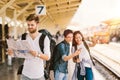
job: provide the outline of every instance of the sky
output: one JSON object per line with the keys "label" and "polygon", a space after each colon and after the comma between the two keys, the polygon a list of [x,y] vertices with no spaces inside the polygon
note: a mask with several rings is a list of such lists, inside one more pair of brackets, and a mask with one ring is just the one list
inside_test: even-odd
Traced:
{"label": "sky", "polygon": [[[108,20],[114,18],[120,18],[120,0],[82,0],[82,2],[79,7],[79,8],[71,21],[71,23],[77,23],[78,26],[79,24],[79,29],[83,29],[84,28],[89,27],[100,24],[102,21]],[[78,27],[77,25],[76,27]]]}

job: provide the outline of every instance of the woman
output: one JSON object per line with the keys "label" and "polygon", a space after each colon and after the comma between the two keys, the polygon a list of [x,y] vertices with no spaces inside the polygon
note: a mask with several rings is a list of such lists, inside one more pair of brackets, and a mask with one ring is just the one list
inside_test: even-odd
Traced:
{"label": "woman", "polygon": [[[73,46],[72,51],[74,51],[78,49],[81,49],[81,53],[77,56],[74,57],[73,60],[76,64],[74,72],[72,79],[72,80],[76,80],[76,79],[80,80],[84,80],[85,77],[85,80],[95,80],[93,78],[93,74],[92,69],[93,63],[91,59],[91,57],[89,53],[89,48],[86,42],[85,41],[83,36],[81,32],[79,31],[75,31],[73,35]],[[94,45],[89,44],[92,46]]]}

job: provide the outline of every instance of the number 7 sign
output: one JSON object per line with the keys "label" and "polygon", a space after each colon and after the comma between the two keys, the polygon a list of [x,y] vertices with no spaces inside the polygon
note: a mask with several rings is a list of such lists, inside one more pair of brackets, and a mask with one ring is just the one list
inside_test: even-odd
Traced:
{"label": "number 7 sign", "polygon": [[36,11],[36,15],[46,15],[46,9],[45,5],[37,5],[35,9]]}

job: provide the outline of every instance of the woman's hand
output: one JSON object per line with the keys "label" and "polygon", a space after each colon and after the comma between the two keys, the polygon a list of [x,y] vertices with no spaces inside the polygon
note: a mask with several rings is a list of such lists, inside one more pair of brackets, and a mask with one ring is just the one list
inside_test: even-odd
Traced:
{"label": "woman's hand", "polygon": [[73,62],[78,63],[80,62],[80,60],[76,55],[73,59]]}
{"label": "woman's hand", "polygon": [[73,55],[76,56],[80,54],[81,50],[82,49],[78,49],[78,51],[77,49]]}

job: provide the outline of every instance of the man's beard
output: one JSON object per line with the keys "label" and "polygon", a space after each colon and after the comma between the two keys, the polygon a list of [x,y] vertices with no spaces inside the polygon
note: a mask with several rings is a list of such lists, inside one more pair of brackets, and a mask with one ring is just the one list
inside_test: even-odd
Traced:
{"label": "man's beard", "polygon": [[37,30],[38,29],[28,29],[30,33],[35,33]]}

